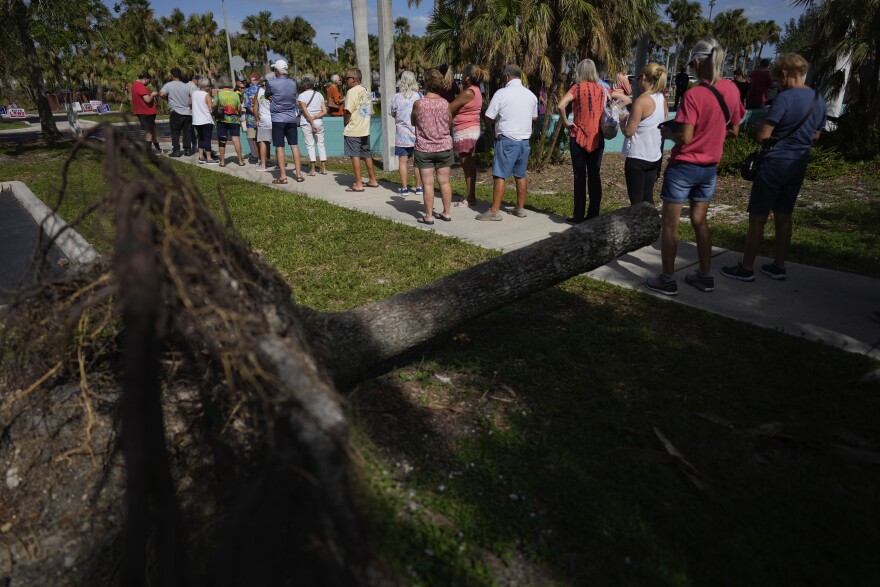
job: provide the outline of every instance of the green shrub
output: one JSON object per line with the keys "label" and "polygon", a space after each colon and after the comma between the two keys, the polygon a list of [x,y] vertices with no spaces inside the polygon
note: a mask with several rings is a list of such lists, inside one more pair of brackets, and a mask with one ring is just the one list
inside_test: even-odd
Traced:
{"label": "green shrub", "polygon": [[[805,178],[811,180],[826,179],[840,176],[846,173],[852,168],[852,164],[848,163],[840,150],[833,146],[822,145],[813,149]],[[723,154],[719,167],[719,174],[738,176],[741,163],[747,156],[758,148],[758,143],[755,139],[753,132],[746,132],[725,141]]]}
{"label": "green shrub", "polygon": [[868,161],[880,154],[880,120],[870,112],[850,111],[839,118],[837,128],[832,132],[823,134],[819,142],[820,146],[838,151],[841,156],[850,161]]}

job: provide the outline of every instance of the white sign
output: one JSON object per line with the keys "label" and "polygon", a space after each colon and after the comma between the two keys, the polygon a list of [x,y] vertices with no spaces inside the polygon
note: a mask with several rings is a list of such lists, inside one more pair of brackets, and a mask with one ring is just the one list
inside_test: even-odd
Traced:
{"label": "white sign", "polygon": [[102,102],[97,100],[91,100],[90,103],[95,111],[100,111],[102,104]]}
{"label": "white sign", "polygon": [[83,102],[82,105],[82,111],[85,112],[93,112],[94,108],[90,102]]}
{"label": "white sign", "polygon": [[72,107],[75,112],[82,112],[83,110],[82,106],[80,102],[72,102]]}
{"label": "white sign", "polygon": [[7,110],[5,106],[0,106],[0,116],[7,116]]}
{"label": "white sign", "polygon": [[16,101],[12,101],[10,105],[9,104],[10,108],[12,108],[19,109],[20,107],[19,103]]}
{"label": "white sign", "polygon": [[25,109],[17,108],[9,108],[9,118],[14,119],[26,119],[26,114]]}

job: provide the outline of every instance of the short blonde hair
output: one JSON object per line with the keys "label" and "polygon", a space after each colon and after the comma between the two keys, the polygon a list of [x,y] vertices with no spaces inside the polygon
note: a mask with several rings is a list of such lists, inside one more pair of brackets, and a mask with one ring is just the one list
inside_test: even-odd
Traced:
{"label": "short blonde hair", "polygon": [[656,93],[661,92],[666,88],[667,72],[665,67],[657,63],[648,63],[642,70],[642,74],[650,84],[649,93]]}
{"label": "short blonde hair", "polygon": [[575,68],[575,83],[579,83],[584,81],[593,82],[598,82],[598,72],[595,63],[590,59],[583,59]]}
{"label": "short blonde hair", "polygon": [[445,76],[436,68],[431,68],[424,73],[424,86],[427,91],[435,93],[438,93],[449,88],[448,82]]}
{"label": "short blonde hair", "polygon": [[787,53],[778,57],[772,68],[772,73],[774,77],[781,78],[783,72],[800,79],[806,76],[809,64],[801,55],[794,53]]}

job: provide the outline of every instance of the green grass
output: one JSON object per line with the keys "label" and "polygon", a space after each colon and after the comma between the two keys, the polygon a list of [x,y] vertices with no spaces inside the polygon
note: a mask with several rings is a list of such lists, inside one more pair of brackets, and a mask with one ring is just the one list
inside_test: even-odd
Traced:
{"label": "green grass", "polygon": [[6,120],[0,119],[0,131],[27,128],[31,127],[27,122],[18,120]]}
{"label": "green grass", "polygon": [[[511,584],[558,585],[873,585],[878,571],[874,547],[880,540],[880,512],[876,509],[879,468],[838,456],[835,444],[879,451],[880,385],[856,382],[879,364],[869,359],[578,277],[462,326],[402,361],[394,371],[365,381],[352,393],[350,413],[360,500],[372,547],[406,584],[439,586]],[[299,302],[325,311],[348,308],[397,293],[491,257],[494,253],[406,226],[189,166],[180,168],[206,194],[222,188],[239,231],[288,279]],[[0,181],[21,178],[39,196],[50,201],[57,188],[63,149],[1,147]],[[76,197],[61,210],[68,217],[103,188],[99,158],[91,154],[74,163],[71,187]],[[861,208],[839,216],[817,206],[811,223],[826,222],[826,234],[850,234]],[[668,455],[653,431],[656,426],[699,472],[699,485]],[[570,206],[570,193],[534,200],[541,206]],[[810,242],[840,251],[854,251],[852,242],[819,242],[816,235]],[[760,435],[761,425],[782,423],[779,435]]]}

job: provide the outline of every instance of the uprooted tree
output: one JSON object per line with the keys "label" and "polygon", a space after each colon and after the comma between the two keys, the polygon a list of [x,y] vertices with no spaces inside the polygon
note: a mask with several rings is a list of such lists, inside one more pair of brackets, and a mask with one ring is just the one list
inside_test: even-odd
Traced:
{"label": "uprooted tree", "polygon": [[[7,544],[0,571],[12,587],[21,584],[82,584],[241,585],[357,585],[393,583],[369,550],[352,498],[344,393],[357,382],[380,371],[411,350],[470,319],[596,267],[655,240],[660,227],[656,212],[650,205],[622,209],[419,288],[344,313],[324,314],[296,305],[283,278],[248,247],[228,218],[217,220],[196,191],[163,160],[145,154],[126,136],[106,128],[103,144],[85,139],[75,146],[68,163],[84,148],[104,151],[104,174],[111,189],[70,223],[75,228],[87,217],[113,218],[113,254],[69,274],[64,281],[44,282],[22,294],[8,306],[2,329],[4,390],[0,390],[0,450],[11,492],[14,485],[20,511],[0,511],[11,521],[0,536]],[[25,443],[40,443],[40,450],[18,452]],[[55,210],[66,196],[62,186]]]}

